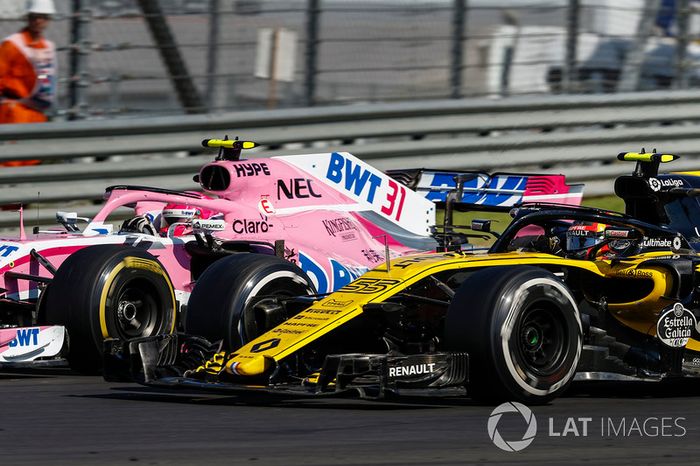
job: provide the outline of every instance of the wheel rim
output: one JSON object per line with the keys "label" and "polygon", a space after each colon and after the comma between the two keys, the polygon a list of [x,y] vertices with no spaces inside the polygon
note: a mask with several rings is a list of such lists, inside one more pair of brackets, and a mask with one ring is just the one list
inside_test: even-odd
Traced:
{"label": "wheel rim", "polygon": [[161,309],[162,305],[153,286],[145,280],[135,280],[127,281],[117,292],[114,309],[118,333],[124,338],[132,338],[151,335],[159,326],[159,322],[162,315]]}
{"label": "wheel rim", "polygon": [[549,303],[533,303],[520,317],[515,335],[517,339],[517,350],[516,354],[522,367],[538,377],[545,377],[553,375],[559,371],[566,358],[566,349],[568,345],[568,339],[566,329],[566,322],[563,315],[555,306],[547,305]]}

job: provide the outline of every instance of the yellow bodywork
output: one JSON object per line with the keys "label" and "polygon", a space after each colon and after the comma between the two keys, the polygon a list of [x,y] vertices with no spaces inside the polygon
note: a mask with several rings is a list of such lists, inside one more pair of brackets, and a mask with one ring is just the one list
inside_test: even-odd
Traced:
{"label": "yellow bodywork", "polygon": [[656,160],[662,163],[666,163],[671,162],[679,158],[678,156],[671,154],[649,153],[644,153],[628,152],[619,154],[618,159],[626,161],[649,162]]}
{"label": "yellow bodywork", "polygon": [[[634,287],[637,280],[652,280],[649,292],[641,298],[632,302],[608,304],[608,309],[621,323],[646,334],[655,335],[657,318],[662,309],[673,302],[668,297],[672,286],[671,274],[657,266],[646,266],[643,262],[656,256],[668,256],[670,252],[649,253],[628,260],[612,263],[608,260],[591,261],[564,258],[552,255],[539,253],[510,252],[495,254],[448,253],[430,253],[393,259],[388,272],[385,264],[368,272],[361,277],[262,335],[233,353],[221,353],[198,369],[213,373],[219,373],[223,370],[239,376],[257,376],[267,373],[276,363],[361,314],[366,304],[382,302],[428,276],[445,271],[499,266],[530,265],[584,270],[596,276],[623,280],[626,286]],[[700,347],[699,343],[692,340],[688,346],[694,345]]]}
{"label": "yellow bodywork", "polygon": [[208,147],[217,148],[217,147],[233,149],[233,148],[250,149],[258,146],[258,144],[254,142],[250,141],[240,141],[236,139],[232,140],[227,139],[223,140],[219,139],[205,139],[202,143],[204,147]]}

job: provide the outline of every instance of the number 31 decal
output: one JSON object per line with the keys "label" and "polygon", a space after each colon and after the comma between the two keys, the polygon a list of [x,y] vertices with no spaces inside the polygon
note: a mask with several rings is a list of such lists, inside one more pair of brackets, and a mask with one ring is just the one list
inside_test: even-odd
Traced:
{"label": "number 31 decal", "polygon": [[[387,196],[388,205],[386,205],[381,207],[381,212],[390,217],[393,215],[396,221],[400,221],[406,193],[404,186],[401,186],[393,180],[389,180],[389,187],[391,191]],[[397,197],[400,197],[397,207],[396,204]]]}

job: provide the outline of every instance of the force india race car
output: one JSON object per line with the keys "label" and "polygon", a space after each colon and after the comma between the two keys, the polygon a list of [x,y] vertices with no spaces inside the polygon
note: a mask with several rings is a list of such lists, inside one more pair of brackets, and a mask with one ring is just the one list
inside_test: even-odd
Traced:
{"label": "force india race car", "polygon": [[[76,214],[60,213],[59,219],[66,229],[25,235],[23,229],[18,239],[0,239],[0,367],[61,363],[64,355],[75,369],[91,371],[100,366],[103,339],[142,337],[186,329],[216,339],[226,336],[218,326],[185,311],[194,282],[208,266],[227,256],[246,256],[236,269],[217,268],[214,273],[249,276],[250,267],[263,267],[262,277],[240,299],[271,292],[286,295],[325,293],[340,288],[389,257],[397,257],[411,252],[434,250],[438,244],[432,235],[436,203],[445,202],[458,174],[464,197],[450,202],[508,206],[523,200],[541,199],[577,203],[581,200],[581,187],[567,187],[562,176],[525,176],[443,172],[422,170],[395,173],[396,177],[411,183],[413,190],[346,152],[240,160],[241,149],[255,147],[254,143],[232,140],[205,140],[204,146],[220,148],[217,159],[203,167],[195,179],[207,195],[146,187],[116,186],[107,189],[104,206],[81,232]],[[113,235],[110,217],[121,207],[133,208],[135,217],[124,222],[122,229]],[[260,333],[252,319],[245,323],[248,338]],[[229,328],[235,326],[237,317],[227,314]]]}
{"label": "force india race car", "polygon": [[[148,339],[107,342],[106,367],[107,380],[136,380],[146,385],[235,392],[256,390],[287,394],[337,394],[351,391],[366,397],[431,390],[434,394],[459,392],[486,401],[517,400],[528,403],[544,403],[561,394],[573,379],[658,381],[674,377],[700,377],[700,257],[696,251],[700,246],[699,217],[700,174],[657,175],[659,163],[673,160],[675,156],[652,153],[620,153],[619,159],[637,161],[635,174],[616,179],[615,192],[626,201],[627,215],[583,207],[528,205],[513,210],[513,221],[497,238],[487,253],[451,251],[397,258],[368,272],[331,295],[314,299],[269,299],[258,301],[258,312],[287,314],[288,319],[234,351],[209,352],[201,339],[184,335],[168,335]],[[216,298],[225,301],[231,297],[223,292]],[[480,222],[481,231],[489,231],[488,223]]]}

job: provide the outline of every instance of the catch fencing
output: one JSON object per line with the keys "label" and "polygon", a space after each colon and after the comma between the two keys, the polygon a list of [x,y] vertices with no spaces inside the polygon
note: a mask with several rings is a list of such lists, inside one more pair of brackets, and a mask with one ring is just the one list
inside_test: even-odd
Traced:
{"label": "catch fencing", "polygon": [[[700,169],[700,92],[683,91],[586,96],[513,97],[508,99],[435,100],[419,102],[290,109],[121,120],[57,122],[31,125],[0,125],[0,161],[35,159],[42,160],[41,166],[5,167],[0,171],[0,205],[19,201],[37,206],[81,203],[79,210],[89,216],[97,208],[86,203],[98,204],[106,186],[120,184],[160,186],[172,189],[198,189],[191,177],[215,154],[200,147],[204,138],[237,137],[262,144],[245,155],[251,157],[347,150],[381,169],[407,168],[472,169],[495,171],[556,172],[566,174],[569,180],[587,183],[587,196],[611,194],[613,177],[632,171],[632,165],[614,160],[617,152],[644,149],[675,153],[684,157],[667,168],[678,170]],[[26,218],[37,224],[48,221],[55,210],[43,207],[35,214],[33,209]],[[0,214],[0,227],[16,224],[16,213],[4,212]]]}
{"label": "catch fencing", "polygon": [[[214,113],[241,110],[431,99],[561,93],[575,94],[698,87],[700,47],[697,43],[700,21],[695,0],[63,0],[56,2],[59,12],[47,33],[58,45],[60,64],[58,119],[133,117],[201,112]],[[24,0],[0,0],[0,36],[5,36],[19,29]],[[279,61],[274,82],[266,77],[273,52]],[[272,52],[272,32],[279,38]]]}

